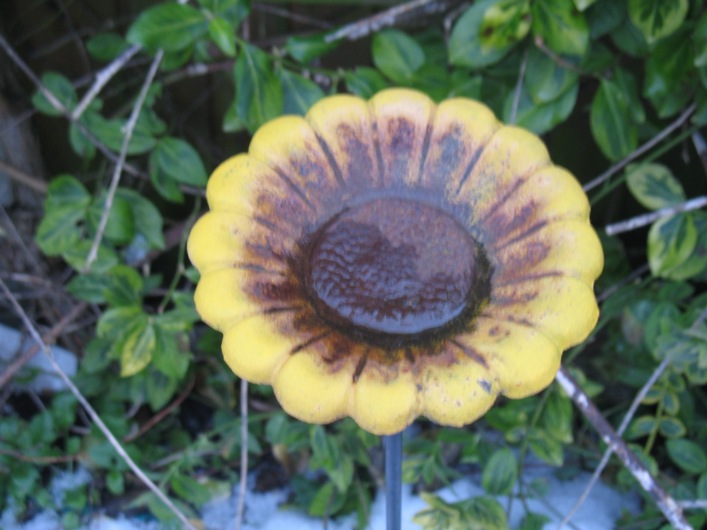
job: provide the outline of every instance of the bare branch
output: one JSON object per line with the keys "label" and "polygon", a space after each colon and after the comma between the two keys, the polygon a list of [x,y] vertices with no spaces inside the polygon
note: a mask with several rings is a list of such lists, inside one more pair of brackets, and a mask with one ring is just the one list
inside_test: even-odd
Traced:
{"label": "bare branch", "polygon": [[125,127],[124,135],[118,162],[115,167],[106,197],[104,209],[91,247],[85,263],[82,272],[88,271],[96,258],[101,241],[105,232],[109,216],[127,155],[128,148],[141,110],[149,89],[155,77],[160,63],[164,54],[163,50],[159,50],[156,55],[153,61],[133,107],[131,114]]}
{"label": "bare branch", "polygon": [[170,509],[187,529],[196,530],[187,518],[176,506],[159,488],[154,482],[150,480],[133,460],[80,391],[57,363],[51,351],[43,341],[35,327],[13,294],[8,288],[2,279],[0,279],[0,289],[8,299],[35,342],[47,357],[54,369],[85,410],[91,419],[106,437],[118,454],[141,481]]}
{"label": "bare branch", "polygon": [[445,11],[450,3],[450,0],[413,0],[413,1],[400,5],[394,7],[372,16],[347,25],[340,28],[334,32],[325,36],[324,40],[327,44],[341,39],[354,40],[358,40],[384,28],[393,26],[399,23],[400,19],[410,15],[415,12],[420,12],[414,14],[426,15]]}
{"label": "bare branch", "polygon": [[643,464],[628,447],[599,411],[589,397],[574,380],[565,368],[561,367],[556,376],[556,380],[582,412],[586,418],[598,432],[603,440],[619,457],[628,471],[633,475],[644,490],[652,496],[658,507],[663,513],[668,521],[678,530],[694,530],[685,518],[681,506],[661,487]]}
{"label": "bare branch", "polygon": [[18,182],[40,193],[45,194],[47,193],[47,185],[44,181],[26,173],[0,160],[0,170]]}
{"label": "bare branch", "polygon": [[70,121],[75,121],[79,119],[85,110],[100,92],[102,89],[113,77],[141,48],[139,45],[133,45],[125,51],[119,56],[96,74],[94,83],[68,117]]}
{"label": "bare branch", "polygon": [[707,205],[707,196],[701,196],[689,200],[681,204],[637,216],[633,218],[606,226],[605,230],[608,235],[613,235],[634,230],[650,224],[659,219],[672,216],[678,213],[699,209]]}

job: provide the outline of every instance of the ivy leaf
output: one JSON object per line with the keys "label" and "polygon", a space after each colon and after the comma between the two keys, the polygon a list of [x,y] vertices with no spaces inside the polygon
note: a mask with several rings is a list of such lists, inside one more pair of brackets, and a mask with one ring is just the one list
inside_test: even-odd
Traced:
{"label": "ivy leaf", "polygon": [[666,278],[672,278],[671,271],[681,265],[690,257],[696,245],[698,236],[693,217],[689,212],[657,220],[651,227],[648,236],[648,248],[647,246],[649,264],[653,275]]}
{"label": "ivy leaf", "polygon": [[544,42],[550,49],[559,54],[581,57],[586,53],[589,45],[589,29],[583,14],[575,8],[571,0],[537,0],[532,7],[533,20],[532,27],[534,33],[542,38]]}
{"label": "ivy leaf", "polygon": [[64,206],[66,207],[57,208],[50,210],[46,213],[39,225],[35,237],[35,241],[44,254],[48,256],[56,256],[62,254],[70,249],[79,242],[82,234],[79,224],[85,217],[85,211],[79,208]]}
{"label": "ivy leaf", "polygon": [[681,184],[673,175],[669,168],[661,164],[655,163],[644,163],[629,166],[626,171],[626,179],[629,190],[639,203],[648,209],[655,210],[672,206],[682,203],[685,199],[685,194]]}
{"label": "ivy leaf", "polygon": [[353,94],[365,98],[369,98],[377,92],[387,87],[389,83],[378,70],[367,67],[358,67],[352,71],[345,71],[344,76],[347,90]]}
{"label": "ivy leaf", "polygon": [[505,447],[495,451],[487,462],[484,467],[482,478],[482,484],[485,491],[492,495],[506,495],[511,493],[515,484],[517,477],[517,462],[514,454],[509,448]]}
{"label": "ivy leaf", "polygon": [[326,33],[312,36],[289,36],[286,42],[285,47],[290,56],[302,64],[307,64],[314,59],[320,57],[337,48],[341,41],[325,42]]}
{"label": "ivy leaf", "polygon": [[[78,100],[76,92],[71,82],[64,76],[55,72],[47,72],[41,76],[41,81],[45,88],[51,92],[59,102],[63,104],[64,108],[69,111],[77,104]],[[54,107],[44,95],[40,91],[36,91],[32,97],[32,103],[39,112],[52,116],[62,116],[62,111]]]}
{"label": "ivy leaf", "polygon": [[[549,131],[556,125],[564,121],[571,113],[575,106],[579,90],[579,84],[575,83],[554,100],[542,103],[533,102],[524,83],[521,90],[515,117],[515,124],[519,125],[539,134]],[[512,108],[515,101],[515,93],[510,92],[504,103],[503,115],[506,122],[511,120]]]}
{"label": "ivy leaf", "polygon": [[314,82],[298,74],[281,68],[277,73],[281,83],[283,92],[283,114],[293,114],[304,115],[311,106],[325,95],[321,88]]}
{"label": "ivy leaf", "polygon": [[[103,143],[112,150],[118,152],[122,147],[125,135],[124,131],[125,121],[114,119],[107,119],[95,111],[89,110],[82,115],[81,121],[86,127],[90,131]],[[156,142],[151,133],[138,121],[131,137],[127,152],[128,155],[134,155],[146,153],[154,147]]]}
{"label": "ivy leaf", "polygon": [[647,42],[651,44],[677,30],[685,19],[689,5],[688,0],[628,0],[628,9],[630,20],[641,32]]}
{"label": "ivy leaf", "polygon": [[678,31],[656,44],[652,52],[646,61],[646,70],[644,86],[644,94],[649,99],[656,109],[660,117],[667,117],[680,112],[693,96],[699,80],[694,74],[693,61],[693,44],[689,27]]}
{"label": "ivy leaf", "polygon": [[281,85],[279,80],[273,72],[268,55],[250,44],[244,43],[236,61],[234,70],[236,89],[236,104],[237,116],[252,134],[261,125],[267,121],[280,115],[283,107],[283,94]]}
{"label": "ivy leaf", "polygon": [[117,192],[117,196],[127,201],[132,213],[135,229],[137,233],[142,234],[152,247],[158,249],[164,249],[165,243],[163,232],[163,219],[157,207],[148,199],[144,197],[137,191],[125,188],[118,188]]}
{"label": "ivy leaf", "polygon": [[181,139],[172,137],[165,137],[158,142],[150,156],[150,162],[175,181],[184,184],[201,187],[205,185],[207,178],[207,173],[201,158],[196,150],[187,142]]}
{"label": "ivy leaf", "polygon": [[375,34],[372,43],[372,49],[373,63],[382,73],[395,82],[401,84],[409,84],[413,79],[417,71],[421,68],[425,61],[425,54],[423,48],[411,37],[401,31],[389,29]]}
{"label": "ivy leaf", "polygon": [[593,136],[603,153],[611,160],[618,160],[626,156],[636,148],[638,143],[638,131],[631,117],[631,102],[622,88],[616,81],[609,79],[603,79],[591,105],[590,116],[590,123]]}
{"label": "ivy leaf", "polygon": [[[119,196],[115,196],[110,210],[105,228],[104,236],[107,241],[117,244],[126,244],[133,240],[136,232],[134,220],[129,202],[125,199]],[[92,233],[96,231],[105,208],[105,192],[101,197],[94,201],[87,211],[87,221]]]}
{"label": "ivy leaf", "polygon": [[119,343],[120,350],[117,352],[120,359],[121,368],[120,373],[121,377],[129,377],[138,373],[148,366],[151,361],[156,345],[156,340],[154,327],[149,322],[145,314],[145,318],[129,333]]}
{"label": "ivy leaf", "polygon": [[[499,61],[510,51],[517,41],[505,41],[505,44],[501,45],[504,41],[500,39],[496,41],[488,38],[484,39],[482,33],[486,21],[486,29],[490,28],[493,34],[493,28],[489,21],[495,18],[491,15],[486,19],[487,12],[494,9],[499,9],[496,0],[482,0],[475,3],[459,18],[453,27],[448,46],[450,63],[454,65],[476,69],[493,64]],[[517,34],[519,41],[524,35],[523,30],[520,26]]]}
{"label": "ivy leaf", "polygon": [[101,61],[112,61],[130,46],[121,35],[111,32],[103,32],[92,37],[87,41],[86,46],[87,50],[92,57]]}
{"label": "ivy leaf", "polygon": [[532,48],[528,54],[526,73],[524,81],[527,89],[531,98],[534,103],[546,103],[554,100],[566,92],[577,82],[578,74],[570,69],[562,67],[555,61],[537,48]]}
{"label": "ivy leaf", "polygon": [[104,292],[104,296],[107,302],[113,306],[117,307],[122,306],[139,306],[141,302],[141,297],[143,286],[143,280],[139,273],[129,266],[123,265],[118,265],[110,270],[107,275],[107,279]]}
{"label": "ivy leaf", "polygon": [[[76,270],[82,270],[85,264],[88,255],[93,243],[92,241],[82,240],[65,250],[62,255],[66,262]],[[97,257],[91,264],[89,271],[97,273],[107,272],[109,269],[118,264],[119,259],[114,250],[103,244],[98,247]]]}
{"label": "ivy leaf", "polygon": [[704,449],[697,444],[687,439],[670,439],[666,441],[666,448],[670,459],[684,471],[689,474],[700,474],[707,471],[707,455]]}
{"label": "ivy leaf", "polygon": [[150,180],[156,190],[161,196],[170,201],[177,203],[182,203],[184,199],[184,196],[177,181],[175,180],[160,167],[156,160],[153,160],[154,152],[152,152],[150,160]]}
{"label": "ivy leaf", "polygon": [[235,34],[233,26],[226,20],[224,18],[216,17],[211,20],[209,24],[208,31],[210,37],[224,54],[229,57],[235,57],[236,53],[235,38]]}
{"label": "ivy leaf", "polygon": [[146,9],[131,26],[127,34],[128,42],[141,45],[152,52],[162,49],[167,52],[171,52],[183,50],[191,45],[208,30],[208,22],[202,12],[195,8],[188,5],[169,2]]}

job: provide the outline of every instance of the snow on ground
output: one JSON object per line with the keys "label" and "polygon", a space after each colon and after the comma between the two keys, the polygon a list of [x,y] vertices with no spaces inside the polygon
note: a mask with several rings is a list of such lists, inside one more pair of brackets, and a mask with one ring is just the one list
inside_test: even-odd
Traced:
{"label": "snow on ground", "polygon": [[[248,492],[243,530],[309,530],[323,528],[322,520],[312,518],[300,512],[280,507],[286,500],[289,492],[285,489],[263,493]],[[637,495],[624,495],[600,482],[594,488],[590,497],[572,519],[573,528],[580,530],[604,530],[615,527],[614,523],[623,510],[639,512],[639,500]],[[525,472],[525,478],[545,480],[548,490],[547,496],[539,499],[528,499],[527,503],[533,512],[550,517],[551,521],[544,526],[545,530],[553,530],[581,494],[589,478],[590,474],[581,474],[569,481],[562,481],[554,476],[552,470],[547,469]],[[232,496],[215,499],[203,507],[202,514],[205,530],[219,530],[234,528],[237,486]],[[17,525],[10,506],[0,516],[0,529],[5,530],[56,530],[61,528],[59,515],[52,512],[44,512],[27,523]],[[142,520],[131,520],[121,516],[114,518],[98,514],[81,530],[160,530],[159,523]],[[481,486],[468,479],[461,479],[436,493],[446,501],[452,502],[483,494]],[[420,526],[412,522],[413,515],[428,507],[420,497],[412,494],[410,486],[403,486],[403,530],[419,530]],[[62,488],[74,488],[90,479],[86,470],[80,470],[73,474],[63,473],[51,485],[51,492],[55,499],[60,499]],[[372,506],[369,530],[385,530],[385,501],[383,492],[379,492]],[[509,523],[511,528],[516,528],[525,512],[520,500],[512,500]],[[351,530],[354,526],[354,515],[327,522],[329,530]],[[507,506],[508,498],[498,498],[503,507]]]}

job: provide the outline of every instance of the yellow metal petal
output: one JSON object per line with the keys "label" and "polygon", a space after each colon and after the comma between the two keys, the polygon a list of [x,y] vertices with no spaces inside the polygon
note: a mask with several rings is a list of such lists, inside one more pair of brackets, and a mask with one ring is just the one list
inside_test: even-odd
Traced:
{"label": "yellow metal petal", "polygon": [[563,219],[574,219],[587,220],[589,216],[589,204],[586,196],[577,180],[567,171],[556,166],[551,166],[539,170],[523,180],[521,184],[499,202],[480,223],[481,229],[487,235],[487,243],[495,247],[513,239],[542,223],[546,223]]}
{"label": "yellow metal petal", "polygon": [[560,365],[562,350],[559,346],[540,331],[529,326],[501,320],[481,318],[477,322],[477,328],[471,333],[457,336],[455,340],[466,347],[471,349],[487,360],[491,371],[496,379],[499,391],[511,398],[521,398],[538,392],[551,383]]}
{"label": "yellow metal petal", "polygon": [[571,276],[581,280],[591,287],[603,268],[603,253],[600,241],[596,233],[586,220],[560,220],[543,226],[499,249],[492,251],[494,270],[494,284],[501,285],[523,281],[532,281],[535,277],[557,275]]}
{"label": "yellow metal petal", "polygon": [[465,98],[448,99],[439,104],[434,114],[428,150],[421,179],[422,186],[433,189],[446,190],[445,196],[454,196],[473,165],[474,161],[493,134],[501,125],[496,119],[492,111],[482,104]]}
{"label": "yellow metal petal", "polygon": [[525,130],[511,126],[504,126],[496,131],[484,148],[453,201],[467,206],[470,213],[468,221],[471,225],[475,225],[498,207],[515,188],[519,186],[536,171],[551,164],[545,145],[537,136]]}
{"label": "yellow metal petal", "polygon": [[[456,363],[448,366],[438,366],[432,363],[426,365],[420,378],[421,392],[421,414],[439,424],[457,427],[471,423],[485,413],[493,404],[499,391],[498,384],[495,379],[493,368],[489,369],[474,359],[458,354]],[[452,344],[447,348],[456,348]]]}
{"label": "yellow metal petal", "polygon": [[305,348],[289,356],[285,362],[278,370],[273,382],[273,386],[277,399],[287,413],[305,422],[318,424],[331,422],[344,416],[348,413],[348,396],[352,383],[352,372],[344,370],[333,371],[323,363],[322,359]]}
{"label": "yellow metal petal", "polygon": [[424,150],[429,143],[430,121],[436,105],[428,96],[418,91],[406,89],[387,89],[376,94],[369,101],[378,140],[383,167],[383,183],[389,187],[404,184],[412,186],[419,182]]}
{"label": "yellow metal petal", "polygon": [[412,423],[419,412],[419,394],[416,381],[411,372],[403,370],[401,365],[397,374],[386,381],[374,368],[366,367],[358,380],[353,386],[351,398],[351,415],[358,425],[367,431],[377,435],[389,435],[399,432]]}
{"label": "yellow metal petal", "polygon": [[[322,99],[313,106],[306,115],[307,120],[315,130],[321,142],[326,146],[341,172],[346,188],[350,193],[359,190],[369,190],[380,182],[381,169],[378,162],[373,139],[373,128],[368,103],[363,99],[349,95],[337,95]],[[349,197],[345,194],[341,199],[345,200]]]}
{"label": "yellow metal petal", "polygon": [[254,383],[271,385],[280,367],[290,356],[292,350],[298,346],[297,341],[278,332],[277,317],[273,315],[257,315],[242,320],[228,328],[224,335],[222,349],[224,359],[233,372],[240,377]]}
{"label": "yellow metal petal", "polygon": [[252,230],[252,220],[248,217],[237,212],[223,211],[211,211],[202,216],[195,224],[190,233],[187,244],[187,249],[190,260],[202,274],[228,267],[232,267],[236,263],[240,262],[244,259],[246,242],[249,234]]}
{"label": "yellow metal petal", "polygon": [[593,290],[586,282],[571,277],[561,276],[537,278],[530,281],[492,287],[491,301],[483,310],[482,315],[505,321],[522,323],[536,328],[557,344],[563,350],[584,340],[595,326],[599,314]]}
{"label": "yellow metal petal", "polygon": [[282,116],[261,126],[252,139],[249,149],[249,155],[267,164],[278,172],[283,179],[287,181],[294,192],[307,202],[315,218],[325,217],[332,214],[331,207],[341,207],[337,202],[341,192],[342,180],[331,160],[323,150],[314,130],[304,118],[299,116]]}
{"label": "yellow metal petal", "polygon": [[301,218],[308,208],[304,200],[292,190],[281,177],[264,163],[247,154],[239,154],[220,164],[209,179],[206,191],[206,197],[211,210],[225,210],[268,219],[275,224],[284,224],[277,221],[286,218],[291,222]]}
{"label": "yellow metal petal", "polygon": [[210,272],[202,275],[196,288],[194,298],[197,311],[203,320],[210,326],[219,331],[223,331],[242,319],[257,313],[261,313],[264,309],[257,301],[252,299],[243,291],[244,283],[247,278],[248,272],[240,269],[227,268]]}

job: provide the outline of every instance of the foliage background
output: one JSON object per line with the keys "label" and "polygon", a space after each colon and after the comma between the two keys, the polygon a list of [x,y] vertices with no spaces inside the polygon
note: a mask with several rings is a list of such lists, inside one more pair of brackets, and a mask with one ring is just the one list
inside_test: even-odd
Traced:
{"label": "foliage background", "polygon": [[[327,427],[302,425],[281,413],[268,387],[249,388],[248,439],[241,439],[238,385],[219,357],[219,336],[199,323],[191,298],[196,275],[183,252],[189,226],[203,209],[203,190],[208,173],[227,156],[246,150],[251,133],[263,122],[282,113],[301,113],[327,93],[350,92],[366,97],[387,86],[412,86],[440,99],[461,95],[485,101],[502,119],[541,133],[555,162],[570,169],[584,184],[593,205],[593,221],[602,233],[607,265],[597,287],[603,314],[593,337],[565,355],[565,364],[614,427],[624,423],[624,439],[698,529],[707,515],[707,323],[707,222],[705,188],[707,149],[702,129],[707,119],[707,15],[702,0],[477,0],[250,2],[246,0],[151,1],[133,0],[5,0],[0,21],[0,172],[2,188],[0,278],[7,289],[0,300],[1,323],[24,329],[11,300],[18,299],[47,343],[56,341],[78,354],[79,366],[74,382],[134,460],[196,524],[199,504],[238,481],[243,446],[260,489],[291,485],[291,505],[324,519],[355,511],[363,528],[372,496],[381,483],[379,442],[346,420]],[[583,469],[596,470],[605,447],[598,433],[574,409],[568,396],[556,384],[539,396],[519,401],[503,400],[478,424],[452,431],[419,420],[415,437],[406,445],[405,480],[426,491],[462,475],[477,474],[488,494],[449,506],[429,493],[429,509],[417,516],[424,528],[507,528],[504,508],[493,498],[498,495],[542,496],[542,485],[523,479],[524,462],[531,453],[567,477]],[[147,511],[172,526],[175,515],[140,481],[69,392],[41,393],[23,390],[25,354],[4,366],[0,390],[0,503],[12,503],[26,519],[46,506],[62,511],[65,528],[77,527],[100,505],[114,511]],[[56,507],[45,486],[56,471],[79,466],[89,467],[95,478]],[[642,514],[624,516],[622,528],[654,529],[667,524],[648,494]],[[639,489],[618,459],[611,459],[603,477],[621,487]],[[542,519],[528,512],[521,528],[541,528]]]}

